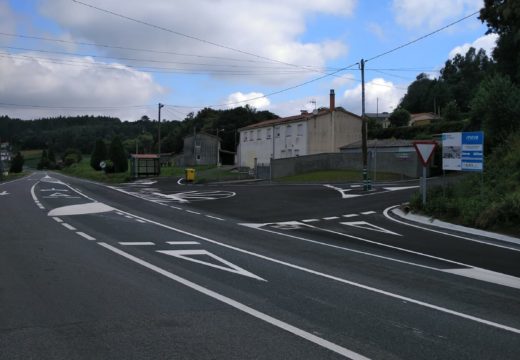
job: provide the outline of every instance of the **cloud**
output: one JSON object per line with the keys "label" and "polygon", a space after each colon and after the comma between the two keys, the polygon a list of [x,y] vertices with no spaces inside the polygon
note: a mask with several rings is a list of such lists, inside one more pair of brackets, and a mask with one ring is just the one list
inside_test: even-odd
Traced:
{"label": "cloud", "polygon": [[380,25],[374,22],[369,22],[367,25],[367,27],[368,31],[375,35],[379,40],[385,40],[386,38],[385,32],[384,28]]}
{"label": "cloud", "polygon": [[[16,29],[16,22],[15,20],[16,16],[11,9],[7,0],[0,0],[0,32],[5,33],[14,33]],[[0,37],[0,45],[5,45],[12,41],[12,39],[7,37]]]}
{"label": "cloud", "polygon": [[[335,58],[348,52],[346,46],[336,39],[325,39],[313,42],[306,42],[299,40],[306,30],[306,18],[311,14],[322,13],[332,16],[351,16],[357,0],[323,0],[308,2],[297,0],[280,1],[230,0],[224,1],[204,0],[167,2],[162,0],[135,1],[117,0],[87,0],[91,4],[175,31],[175,33],[160,30],[114,16],[65,0],[41,0],[41,11],[76,38],[99,44],[115,44],[127,47],[156,49],[163,51],[211,57],[211,59],[168,54],[136,54],[149,59],[151,55],[157,60],[183,62],[173,67],[185,71],[202,72],[221,79],[233,79],[271,85],[292,82],[307,78],[316,74],[300,68],[266,60],[268,58],[291,64],[308,65],[322,69],[328,60]],[[137,55],[121,49],[101,48],[103,52],[111,56],[125,57]],[[229,47],[258,55],[257,57],[229,50]],[[222,44],[224,47],[213,46],[207,42]],[[179,32],[191,37],[180,36]]]}
{"label": "cloud", "polygon": [[[387,81],[382,78],[375,78],[365,84],[365,109],[366,113],[379,111],[380,113],[385,112],[391,112],[399,103],[406,92],[406,88],[396,87],[392,82]],[[343,95],[342,104],[347,110],[357,114],[361,114],[361,91],[362,93],[361,84],[358,84],[355,88],[346,90]]]}
{"label": "cloud", "polygon": [[394,0],[392,5],[396,22],[406,28],[418,28],[426,26],[431,29],[440,26],[447,20],[454,20],[477,10],[483,6],[483,0]]}
{"label": "cloud", "polygon": [[[0,57],[0,97],[3,104],[28,105],[37,106],[32,108],[17,106],[3,107],[0,112],[13,117],[28,118],[36,118],[55,115],[57,113],[64,115],[91,114],[98,112],[130,120],[136,120],[146,113],[147,108],[133,108],[137,105],[146,105],[155,96],[166,91],[155,83],[150,75],[119,64],[106,64],[97,62],[91,58],[67,58],[60,61],[50,61],[33,57],[38,55],[27,53],[8,57]],[[49,109],[53,107],[60,109]]]}
{"label": "cloud", "polygon": [[479,38],[472,43],[466,43],[460,46],[455,47],[454,49],[450,51],[449,56],[450,59],[454,57],[458,54],[465,55],[470,48],[471,47],[477,49],[477,52],[481,48],[485,50],[488,56],[492,56],[492,51],[496,46],[496,42],[499,36],[496,34],[489,34]]}
{"label": "cloud", "polygon": [[269,108],[270,102],[268,98],[264,97],[263,93],[256,92],[252,92],[245,94],[241,92],[236,92],[229,95],[226,101],[228,108],[234,108],[240,106],[245,106],[246,104],[256,109],[261,110],[265,110]]}

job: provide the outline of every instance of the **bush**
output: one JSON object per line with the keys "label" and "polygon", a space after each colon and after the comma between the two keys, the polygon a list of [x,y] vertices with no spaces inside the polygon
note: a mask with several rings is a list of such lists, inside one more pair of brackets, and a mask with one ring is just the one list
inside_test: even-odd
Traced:
{"label": "bush", "polygon": [[98,139],[95,144],[94,149],[91,155],[90,164],[93,169],[98,171],[102,170],[100,166],[101,161],[105,161],[107,158],[107,151],[105,143],[102,139]]}
{"label": "bush", "polygon": [[20,173],[23,171],[24,159],[23,155],[19,152],[17,152],[17,153],[13,159],[10,166],[10,172],[13,173]]}

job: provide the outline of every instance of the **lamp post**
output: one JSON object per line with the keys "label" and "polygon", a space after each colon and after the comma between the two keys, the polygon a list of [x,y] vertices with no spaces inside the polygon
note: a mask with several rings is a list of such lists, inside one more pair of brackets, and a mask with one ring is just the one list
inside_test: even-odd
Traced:
{"label": "lamp post", "polygon": [[220,166],[220,147],[221,147],[219,135],[219,131],[225,131],[225,129],[221,129],[217,128],[216,130],[217,142],[217,166]]}
{"label": "lamp post", "polygon": [[160,158],[161,150],[161,108],[164,107],[164,104],[158,103],[158,154]]}

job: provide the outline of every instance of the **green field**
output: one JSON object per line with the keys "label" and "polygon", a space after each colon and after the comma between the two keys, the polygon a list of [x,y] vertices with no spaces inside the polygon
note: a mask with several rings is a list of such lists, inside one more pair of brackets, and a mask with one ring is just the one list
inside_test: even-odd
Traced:
{"label": "green field", "polygon": [[24,166],[32,169],[36,169],[37,165],[40,161],[42,152],[42,150],[23,150],[25,151],[21,151],[22,155],[24,158]]}

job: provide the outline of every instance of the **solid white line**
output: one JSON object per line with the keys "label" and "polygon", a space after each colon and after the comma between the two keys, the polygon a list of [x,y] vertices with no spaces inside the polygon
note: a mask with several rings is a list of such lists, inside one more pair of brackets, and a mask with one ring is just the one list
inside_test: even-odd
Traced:
{"label": "solid white line", "polygon": [[453,234],[416,225],[405,222],[395,219],[388,214],[389,211],[399,206],[400,205],[396,205],[386,208],[383,213],[386,218],[395,222],[411,227],[417,228],[428,231],[444,235],[462,239],[474,242],[491,246],[505,249],[520,252],[520,249],[506,246],[475,239],[462,236]]}
{"label": "solid white line", "polygon": [[182,208],[174,206],[169,206],[172,208],[178,210],[184,210]]}
{"label": "solid white line", "polygon": [[223,219],[215,216],[209,215],[205,215],[206,217],[217,220],[222,221],[226,221]]}
{"label": "solid white line", "polygon": [[200,213],[195,211],[189,210],[185,210],[186,212],[198,215],[202,214]]}
{"label": "solid white line", "polygon": [[195,241],[168,241],[167,244],[174,245],[200,245],[200,243]]}
{"label": "solid white line", "polygon": [[63,220],[58,217],[52,217],[55,221],[59,223],[63,223]]}
{"label": "solid white line", "polygon": [[317,222],[321,220],[317,219],[304,219],[306,220],[302,220],[302,222],[306,223]]}
{"label": "solid white line", "polygon": [[78,230],[76,228],[72,226],[67,223],[61,223],[63,226],[70,230],[74,231]]}
{"label": "solid white line", "polygon": [[480,268],[472,268],[468,269],[455,269],[441,270],[445,272],[474,279],[481,280],[514,288],[520,289],[520,279],[516,277],[504,274],[498,273],[484,269]]}
{"label": "solid white line", "polygon": [[125,258],[164,276],[189,288],[230,306],[236,309],[252,316],[313,343],[350,359],[355,360],[367,360],[369,359],[357,353],[326,340],[294,326],[270,316],[230,298],[181,277],[156,266],[152,264],[104,243],[98,243],[98,244],[111,251]]}
{"label": "solid white line", "polygon": [[340,218],[336,216],[332,216],[334,217],[326,217],[322,219],[324,220],[335,220]]}
{"label": "solid white line", "polygon": [[36,186],[39,182],[38,180],[31,188],[30,193],[31,191],[31,195],[33,199],[37,204],[39,201],[35,194],[35,191],[34,190]]}
{"label": "solid white line", "polygon": [[79,235],[80,236],[81,236],[86,239],[92,241],[96,240],[95,238],[83,232],[79,232],[79,231],[75,233]]}
{"label": "solid white line", "polygon": [[156,244],[152,242],[119,242],[120,245],[127,246],[153,246]]}
{"label": "solid white line", "polygon": [[342,215],[343,217],[348,218],[360,216],[357,214],[345,214],[347,215]]}
{"label": "solid white line", "polygon": [[373,211],[365,211],[367,212],[363,212],[360,214],[367,215],[374,214],[377,212]]}

